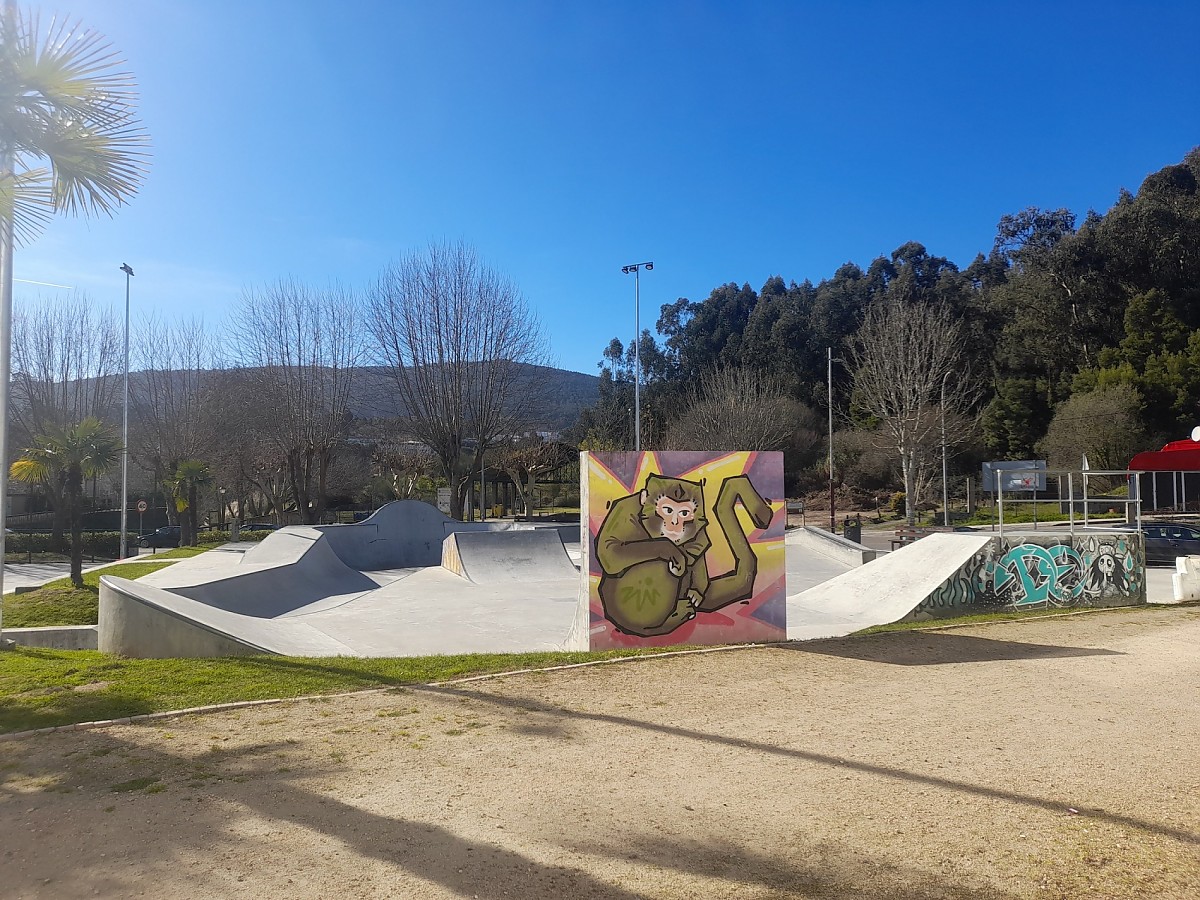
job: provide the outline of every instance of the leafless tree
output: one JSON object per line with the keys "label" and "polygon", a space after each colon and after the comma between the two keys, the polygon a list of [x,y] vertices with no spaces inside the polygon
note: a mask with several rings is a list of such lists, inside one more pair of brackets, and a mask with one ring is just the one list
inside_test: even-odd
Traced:
{"label": "leafless tree", "polygon": [[779,378],[743,369],[724,368],[706,372],[687,392],[681,413],[668,428],[665,445],[672,449],[781,450],[793,444],[799,432],[816,438],[814,414],[789,394],[784,384]]}
{"label": "leafless tree", "polygon": [[23,440],[46,432],[48,428],[75,425],[90,416],[108,420],[119,406],[120,383],[118,377],[123,370],[121,327],[108,309],[99,307],[85,294],[76,292],[61,298],[42,299],[16,310],[13,325],[12,367],[13,415]]}
{"label": "leafless tree", "polygon": [[536,434],[531,434],[498,443],[491,456],[492,464],[509,476],[515,486],[525,515],[530,515],[533,491],[541,475],[561,467],[574,452],[568,446],[555,441],[546,441]]}
{"label": "leafless tree", "polygon": [[338,286],[319,291],[290,280],[282,280],[265,287],[245,290],[234,320],[234,344],[239,363],[253,375],[255,391],[270,410],[269,418],[260,423],[283,461],[298,514],[306,524],[320,522],[324,514],[330,465],[349,428],[348,399],[362,351],[356,299],[351,292]]}
{"label": "leafless tree", "polygon": [[284,511],[290,498],[285,457],[270,436],[270,423],[274,422],[273,407],[259,390],[260,372],[228,367],[210,374],[208,396],[203,411],[203,429],[213,437],[204,457],[210,464],[218,489],[225,488],[225,502],[229,507],[231,516],[241,523],[273,514],[278,524],[285,524]]}
{"label": "leafless tree", "polygon": [[[954,413],[966,415],[977,397],[978,386],[963,355],[965,340],[961,325],[948,309],[938,304],[887,299],[870,306],[850,350],[855,404],[879,421],[879,433],[897,456],[904,484],[908,521],[914,522],[915,513],[932,476],[930,465],[935,455],[940,460],[941,432],[940,406],[943,396],[948,417]],[[947,446],[955,445],[967,439],[969,430],[947,431]]]}
{"label": "leafless tree", "polygon": [[[213,338],[199,319],[168,320],[153,314],[142,321],[131,339],[135,373],[130,379],[130,405],[131,409],[130,452],[134,461],[152,474],[156,485],[162,485],[184,460],[207,459],[216,437],[204,408],[210,400],[216,356]],[[173,516],[172,505],[168,504],[169,515]]]}
{"label": "leafless tree", "polygon": [[476,471],[487,448],[503,437],[525,430],[536,393],[518,379],[524,365],[543,365],[546,360],[546,343],[539,323],[514,284],[480,261],[474,250],[460,243],[431,245],[422,252],[413,252],[383,271],[369,294],[370,329],[376,340],[379,359],[393,378],[409,431],[433,450],[452,489],[451,515],[461,519],[471,471]]}
{"label": "leafless tree", "polygon": [[[16,446],[31,447],[37,437],[57,429],[70,428],[91,417],[112,423],[119,414],[121,383],[119,376],[123,370],[122,330],[114,315],[106,308],[97,306],[85,293],[77,292],[48,299],[41,298],[16,309],[13,321],[11,402],[10,411],[15,427],[11,437]],[[52,530],[56,543],[64,539],[65,503],[60,484],[47,482],[43,486],[53,511]]]}

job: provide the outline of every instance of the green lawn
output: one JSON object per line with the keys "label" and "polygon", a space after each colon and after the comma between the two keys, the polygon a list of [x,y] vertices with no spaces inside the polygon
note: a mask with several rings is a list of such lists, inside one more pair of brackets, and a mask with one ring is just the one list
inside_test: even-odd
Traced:
{"label": "green lawn", "polygon": [[3,599],[3,626],[13,628],[64,625],[93,625],[97,623],[99,578],[103,574],[114,574],[126,578],[135,579],[171,564],[165,553],[156,561],[118,564],[84,574],[85,587],[75,588],[68,577],[55,580],[36,590],[27,593],[6,595]]}
{"label": "green lawn", "polygon": [[19,647],[0,656],[0,733],[129,716],[227,702],[341,692],[374,687],[396,687],[440,681],[456,677],[641,655],[657,651],[629,651],[471,655],[384,659],[340,658],[317,659],[264,656],[212,659],[129,659],[93,651],[67,651]]}

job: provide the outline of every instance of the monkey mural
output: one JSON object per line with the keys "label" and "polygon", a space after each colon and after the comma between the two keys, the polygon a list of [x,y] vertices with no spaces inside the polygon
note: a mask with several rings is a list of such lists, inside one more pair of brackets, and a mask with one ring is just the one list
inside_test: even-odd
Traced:
{"label": "monkey mural", "polygon": [[724,534],[736,562],[733,571],[710,579],[704,556],[711,546],[703,498],[703,483],[650,474],[642,491],[615,500],[601,525],[595,541],[597,559],[602,572],[598,590],[606,617],[622,632],[643,637],[668,634],[701,612],[711,612],[752,596],[759,563],[737,517],[735,505],[740,501],[756,527],[767,528],[773,511],[744,474],[724,479],[711,514]]}

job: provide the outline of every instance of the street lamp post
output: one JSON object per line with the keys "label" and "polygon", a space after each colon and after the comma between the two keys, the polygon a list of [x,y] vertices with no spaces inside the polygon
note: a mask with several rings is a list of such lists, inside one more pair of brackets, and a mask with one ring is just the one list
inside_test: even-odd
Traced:
{"label": "street lamp post", "polygon": [[134,273],[131,267],[126,263],[119,268],[126,276],[125,318],[124,329],[124,368],[123,391],[122,470],[120,532],[120,556],[123,560],[127,556],[128,474],[128,439],[129,389],[129,342],[130,280]]}
{"label": "street lamp post", "polygon": [[836,533],[835,509],[835,496],[833,450],[833,397],[832,366],[834,360],[832,356],[832,347],[827,347],[827,381],[828,393],[827,397],[828,415],[828,465],[829,487],[830,517],[830,534]]}
{"label": "street lamp post", "polygon": [[947,458],[945,416],[945,399],[946,379],[950,373],[948,369],[944,374],[941,384],[941,398],[940,402],[941,424],[941,445],[942,467],[943,495],[944,526],[949,527],[950,523],[948,507]]}
{"label": "street lamp post", "polygon": [[653,270],[654,262],[644,262],[623,266],[621,271],[625,274],[632,272],[635,276],[635,335],[634,339],[635,363],[635,383],[634,388],[635,402],[634,406],[635,420],[635,451],[640,451],[640,329],[640,292],[639,273],[642,266],[648,271]]}

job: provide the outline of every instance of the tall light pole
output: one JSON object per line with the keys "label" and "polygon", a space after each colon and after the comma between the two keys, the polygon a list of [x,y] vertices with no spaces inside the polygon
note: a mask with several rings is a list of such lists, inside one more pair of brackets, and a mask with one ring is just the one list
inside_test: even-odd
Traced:
{"label": "tall light pole", "polygon": [[941,384],[941,398],[940,402],[941,422],[941,444],[942,466],[943,496],[944,526],[948,528],[950,524],[948,506],[947,465],[946,440],[945,413],[945,399],[946,379],[950,373],[948,369],[944,374]]}
{"label": "tall light pole", "polygon": [[635,383],[634,387],[635,401],[634,409],[635,417],[635,451],[640,451],[640,293],[639,272],[643,266],[648,272],[653,269],[653,262],[644,262],[623,266],[621,271],[625,274],[632,272],[635,276],[635,336],[634,340],[635,362]]}
{"label": "tall light pole", "polygon": [[[0,215],[0,650],[7,646],[2,636],[3,580],[8,493],[8,460],[7,456],[11,337],[12,323],[12,300],[14,232],[12,215]],[[11,144],[3,141],[0,145],[0,176],[10,181],[14,168],[14,154]],[[6,17],[15,18],[15,5],[7,4],[5,10]]]}
{"label": "tall light pole", "polygon": [[131,267],[126,263],[119,268],[126,276],[125,318],[124,329],[124,357],[122,455],[122,476],[120,530],[120,556],[123,560],[127,556],[128,472],[128,442],[129,438],[128,427],[129,401],[129,360],[130,280],[134,273]]}
{"label": "tall light pole", "polygon": [[827,350],[827,376],[828,396],[827,400],[828,412],[828,461],[829,483],[830,513],[830,534],[836,533],[834,472],[833,461],[833,413],[832,368],[833,359],[831,346]]}

